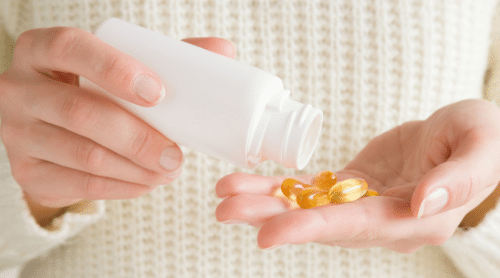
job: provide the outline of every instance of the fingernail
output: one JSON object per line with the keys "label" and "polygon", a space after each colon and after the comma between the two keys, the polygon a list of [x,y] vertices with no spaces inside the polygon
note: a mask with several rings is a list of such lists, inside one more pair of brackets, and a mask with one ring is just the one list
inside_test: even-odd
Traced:
{"label": "fingernail", "polygon": [[220,223],[227,224],[247,224],[246,222],[238,220],[230,219],[231,220],[227,220]]}
{"label": "fingernail", "polygon": [[437,188],[430,194],[425,198],[420,207],[419,212],[417,218],[421,218],[427,216],[433,215],[439,211],[447,204],[448,200],[448,193],[446,189],[442,188]]}
{"label": "fingernail", "polygon": [[158,81],[150,76],[145,74],[140,74],[142,75],[137,76],[134,82],[134,93],[136,94],[144,100],[148,102],[153,103],[160,101],[165,95],[165,89],[163,85]]}
{"label": "fingernail", "polygon": [[160,159],[160,164],[164,169],[172,171],[177,169],[178,168],[179,168],[182,163],[182,152],[177,146],[173,145],[172,146],[168,146],[164,151]]}

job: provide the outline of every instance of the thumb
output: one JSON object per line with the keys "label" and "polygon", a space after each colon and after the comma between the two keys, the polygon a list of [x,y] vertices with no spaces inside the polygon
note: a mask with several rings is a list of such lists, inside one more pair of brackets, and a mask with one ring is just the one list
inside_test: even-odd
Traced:
{"label": "thumb", "polygon": [[500,153],[498,144],[494,144],[495,139],[488,135],[487,131],[476,130],[467,134],[459,140],[459,144],[444,163],[440,164],[427,173],[422,179],[412,195],[411,208],[413,215],[420,218],[429,216],[452,209],[463,206],[473,200],[478,204],[492,192],[500,178],[499,163]]}

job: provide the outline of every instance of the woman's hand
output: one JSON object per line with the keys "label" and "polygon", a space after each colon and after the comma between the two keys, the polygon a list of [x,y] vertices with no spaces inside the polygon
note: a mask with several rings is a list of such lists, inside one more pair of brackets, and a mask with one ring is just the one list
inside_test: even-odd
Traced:
{"label": "woman's hand", "polygon": [[[118,97],[142,106],[155,106],[170,89],[162,87],[160,78],[152,71],[135,59],[106,44],[90,33],[80,29],[64,27],[32,29],[24,33],[17,39],[12,66],[0,76],[0,92],[1,136],[10,161],[12,174],[23,190],[30,207],[40,209],[40,207],[59,208],[78,202],[83,199],[121,199],[138,197],[153,190],[156,185],[169,183],[179,175],[182,167],[183,155],[178,146],[163,136],[148,125],[114,103],[78,86],[78,75],[83,76]],[[185,41],[233,58],[235,51],[231,42],[218,38],[192,38]]]}
{"label": "woman's hand", "polygon": [[[383,196],[362,198],[352,203],[322,206],[311,209],[290,209],[284,202],[271,196],[285,177],[267,177],[238,173],[224,177],[217,184],[216,191],[219,197],[227,197],[217,207],[216,216],[219,221],[244,222],[260,228],[258,239],[259,246],[264,248],[291,243],[296,244],[314,242],[350,248],[383,247],[405,253],[411,252],[427,244],[440,245],[452,235],[466,214],[480,204],[493,191],[500,180],[500,111],[494,104],[480,100],[466,100],[444,107],[425,120],[408,122],[376,137],[342,170],[337,172],[338,181],[359,176],[366,180],[370,188],[378,191]],[[298,179],[309,182],[312,176],[303,176]]]}

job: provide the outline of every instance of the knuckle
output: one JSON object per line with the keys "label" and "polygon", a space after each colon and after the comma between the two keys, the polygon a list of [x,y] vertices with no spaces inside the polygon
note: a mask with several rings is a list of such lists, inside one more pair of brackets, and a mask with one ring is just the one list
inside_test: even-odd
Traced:
{"label": "knuckle", "polygon": [[102,178],[98,176],[93,175],[89,173],[85,173],[82,178],[83,180],[84,195],[86,198],[93,199],[99,199],[107,189],[109,181],[105,178]]}
{"label": "knuckle", "polygon": [[127,59],[119,55],[113,54],[106,54],[102,60],[101,58],[101,63],[97,65],[97,69],[95,71],[98,75],[104,77],[102,78],[106,80],[110,79],[115,80],[122,83],[127,84],[131,83],[135,75],[134,68]]}
{"label": "knuckle", "polygon": [[19,35],[15,43],[14,56],[18,56],[20,51],[24,52],[21,50],[31,48],[31,46],[36,36],[34,35],[40,30],[35,29],[31,29],[24,32]]}
{"label": "knuckle", "polygon": [[32,41],[34,33],[36,29],[32,29],[24,32],[19,35],[15,42],[16,46],[21,46],[28,43]]}
{"label": "knuckle", "polygon": [[134,133],[135,135],[132,140],[130,150],[131,150],[131,154],[135,157],[145,157],[155,145],[157,140],[155,135],[151,130],[147,129],[139,129],[138,131]]}
{"label": "knuckle", "polygon": [[80,34],[80,30],[76,28],[66,27],[55,27],[47,29],[49,37],[47,48],[47,57],[54,59],[53,62],[56,62],[63,59],[74,53],[74,49],[75,49],[79,42]]}
{"label": "knuckle", "polygon": [[86,98],[76,94],[74,94],[67,97],[64,101],[62,105],[61,110],[62,117],[67,123],[71,127],[75,128],[87,125],[90,121],[91,123],[95,117],[94,113],[96,108],[94,103]]}
{"label": "knuckle", "polygon": [[93,142],[91,143],[85,142],[77,145],[76,149],[76,153],[75,155],[78,162],[86,168],[93,171],[100,171],[107,164],[109,156],[107,150],[97,144]]}

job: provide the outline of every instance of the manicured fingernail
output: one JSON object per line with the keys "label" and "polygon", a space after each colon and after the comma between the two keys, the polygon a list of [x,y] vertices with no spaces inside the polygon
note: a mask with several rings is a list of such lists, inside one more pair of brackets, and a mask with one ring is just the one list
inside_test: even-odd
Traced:
{"label": "manicured fingernail", "polygon": [[159,102],[165,95],[165,89],[163,85],[157,80],[146,74],[142,74],[137,76],[134,82],[134,93],[136,94],[144,100],[151,103]]}
{"label": "manicured fingernail", "polygon": [[180,149],[176,146],[175,145],[171,145],[166,148],[163,153],[160,159],[160,164],[164,169],[172,171],[177,169],[178,168],[179,168],[182,163],[182,153]]}
{"label": "manicured fingernail", "polygon": [[432,215],[436,213],[442,209],[447,203],[449,198],[447,190],[444,188],[436,188],[434,191],[425,198],[420,207],[419,212],[417,218],[420,218]]}
{"label": "manicured fingernail", "polygon": [[231,220],[227,220],[220,223],[227,224],[247,224],[246,222],[238,220],[230,219]]}

